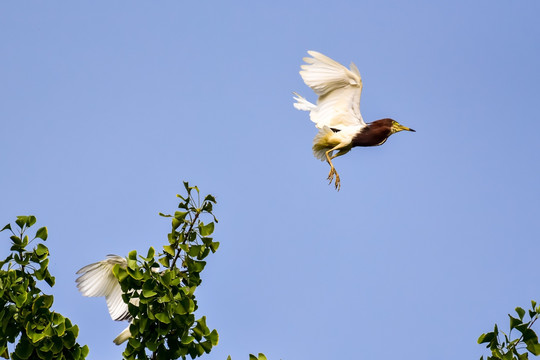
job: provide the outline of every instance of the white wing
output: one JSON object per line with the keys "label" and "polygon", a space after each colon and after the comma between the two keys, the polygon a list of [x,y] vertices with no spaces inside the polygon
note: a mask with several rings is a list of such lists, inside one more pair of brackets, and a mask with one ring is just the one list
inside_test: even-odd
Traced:
{"label": "white wing", "polygon": [[117,264],[123,267],[127,267],[127,262],[125,258],[115,255],[108,255],[106,259],[102,261],[88,265],[79,270],[76,274],[83,274],[76,280],[78,289],[84,296],[93,297],[105,296],[110,315],[113,320],[132,320],[128,310],[128,305],[122,300],[122,291],[119,282],[112,272],[113,267]]}
{"label": "white wing", "polygon": [[310,117],[319,129],[325,126],[332,128],[342,129],[349,126],[366,126],[360,113],[360,97],[362,89],[362,82],[360,74],[356,66],[352,62],[350,70],[337,62],[318,52],[314,51],[307,51],[310,56],[303,59],[307,64],[302,65],[300,73],[305,83],[315,91],[319,96],[316,108],[310,109]]}

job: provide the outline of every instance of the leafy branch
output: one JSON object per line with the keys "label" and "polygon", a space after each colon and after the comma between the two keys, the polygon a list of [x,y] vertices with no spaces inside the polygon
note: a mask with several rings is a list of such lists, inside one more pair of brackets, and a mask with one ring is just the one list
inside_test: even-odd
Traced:
{"label": "leafy branch", "polygon": [[[488,360],[524,360],[529,359],[529,353],[535,356],[540,355],[540,346],[538,337],[532,327],[540,315],[540,308],[535,301],[531,301],[531,309],[527,311],[528,322],[526,318],[526,311],[520,307],[516,307],[517,318],[509,314],[510,322],[510,330],[508,335],[498,329],[496,323],[493,331],[481,335],[478,340],[479,344],[487,343],[486,348],[490,349],[492,354],[485,359]],[[520,335],[516,338],[512,339],[512,329],[517,330]],[[501,341],[501,334],[505,337]],[[484,359],[483,355],[480,360]]]}
{"label": "leafy branch", "polygon": [[[214,230],[216,219],[212,212],[216,199],[211,195],[206,195],[202,201],[197,186],[191,187],[184,181],[187,196],[176,195],[181,200],[178,206],[180,210],[171,215],[159,213],[164,217],[171,218],[171,231],[167,237],[168,245],[163,246],[163,252],[156,255],[153,246],[149,249],[146,256],[138,256],[136,251],[129,252],[126,269],[116,265],[113,271],[122,288],[124,301],[128,304],[130,314],[134,319],[130,327],[131,336],[123,354],[125,359],[173,359],[189,357],[195,358],[209,352],[218,342],[218,334],[216,330],[210,330],[206,324],[205,315],[196,320],[194,313],[198,309],[194,291],[201,283],[200,275],[206,264],[204,260],[209,254],[217,251],[219,244],[210,237]],[[138,306],[132,303],[138,301]]]}
{"label": "leafy branch", "polygon": [[53,296],[44,294],[35,281],[44,281],[51,287],[55,284],[55,279],[48,270],[49,258],[49,250],[44,244],[40,243],[31,250],[27,250],[27,246],[37,239],[45,242],[48,237],[47,227],[39,227],[31,241],[26,233],[36,222],[36,216],[18,216],[15,222],[17,227],[13,229],[11,223],[4,226],[0,232],[7,230],[11,232],[10,239],[12,243],[11,252],[0,264],[0,357],[9,358],[8,343],[14,343],[18,340],[15,350],[11,354],[11,359],[51,359],[55,358],[74,359],[85,359],[89,351],[86,345],[81,347],[76,341],[78,334],[78,327],[72,324],[70,320],[57,313],[50,310],[53,300]]}

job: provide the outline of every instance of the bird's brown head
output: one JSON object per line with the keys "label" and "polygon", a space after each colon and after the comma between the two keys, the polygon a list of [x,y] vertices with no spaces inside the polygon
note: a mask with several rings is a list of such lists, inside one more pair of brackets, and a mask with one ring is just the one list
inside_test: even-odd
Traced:
{"label": "bird's brown head", "polygon": [[416,131],[400,124],[396,121],[389,118],[377,120],[369,124],[358,132],[352,140],[352,147],[360,146],[364,147],[371,146],[378,146],[384,144],[388,138],[393,134],[405,130],[414,132]]}
{"label": "bird's brown head", "polygon": [[383,119],[388,125],[389,126],[391,130],[391,134],[393,134],[404,130],[413,132],[417,132],[415,130],[407,127],[400,124],[396,121],[392,119]]}

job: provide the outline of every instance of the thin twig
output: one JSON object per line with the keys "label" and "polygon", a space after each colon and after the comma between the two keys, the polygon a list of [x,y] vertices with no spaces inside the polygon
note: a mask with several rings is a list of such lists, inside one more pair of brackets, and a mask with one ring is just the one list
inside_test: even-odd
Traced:
{"label": "thin twig", "polygon": [[[198,210],[194,218],[191,222],[190,228],[189,228],[187,232],[185,232],[184,241],[188,241],[189,237],[194,225],[198,218],[200,214],[200,210],[199,212]],[[174,267],[176,262],[180,255],[181,251],[181,249],[178,249],[178,251],[176,254],[170,267],[172,268]]]}

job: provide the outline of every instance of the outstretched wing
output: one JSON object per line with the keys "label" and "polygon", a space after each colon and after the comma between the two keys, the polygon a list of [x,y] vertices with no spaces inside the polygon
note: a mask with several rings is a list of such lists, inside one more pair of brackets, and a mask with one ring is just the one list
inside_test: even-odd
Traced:
{"label": "outstretched wing", "polygon": [[362,82],[360,74],[356,66],[352,62],[349,70],[339,63],[320,53],[315,51],[307,51],[310,56],[303,59],[307,64],[302,65],[300,73],[305,83],[315,91],[319,96],[316,108],[311,110],[310,115],[312,121],[320,128],[327,126],[331,128],[341,129],[348,126],[366,126],[360,113],[360,99],[362,88]]}
{"label": "outstretched wing", "polygon": [[122,300],[122,291],[119,283],[112,271],[113,267],[117,264],[123,267],[127,267],[127,262],[125,258],[115,255],[108,255],[106,259],[102,261],[88,265],[80,269],[76,274],[83,274],[76,279],[78,289],[84,296],[93,297],[105,296],[110,315],[113,320],[132,320],[128,310],[128,305]]}

